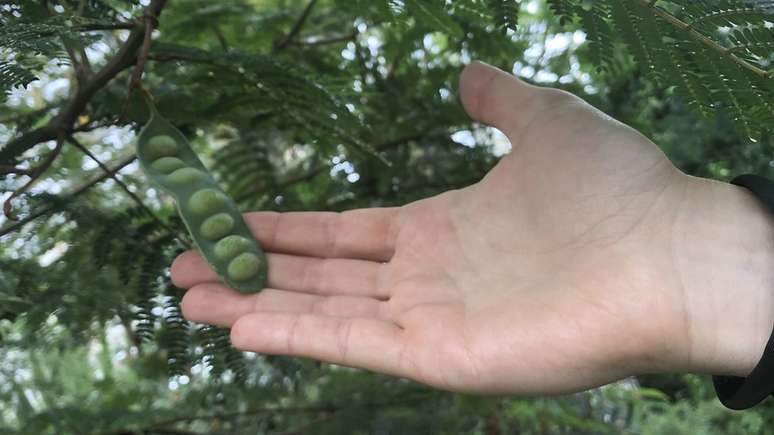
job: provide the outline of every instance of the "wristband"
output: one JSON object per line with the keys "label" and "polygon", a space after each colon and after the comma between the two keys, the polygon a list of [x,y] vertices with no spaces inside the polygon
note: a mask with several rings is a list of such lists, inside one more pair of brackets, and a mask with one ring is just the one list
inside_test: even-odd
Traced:
{"label": "wristband", "polygon": [[[756,405],[770,395],[774,396],[774,330],[767,344],[762,357],[758,364],[746,378],[731,376],[713,376],[713,384],[718,397],[722,404],[728,408],[736,410],[748,409]],[[748,189],[764,204],[768,211],[774,214],[774,181],[755,175],[747,174],[734,178],[731,183]]]}

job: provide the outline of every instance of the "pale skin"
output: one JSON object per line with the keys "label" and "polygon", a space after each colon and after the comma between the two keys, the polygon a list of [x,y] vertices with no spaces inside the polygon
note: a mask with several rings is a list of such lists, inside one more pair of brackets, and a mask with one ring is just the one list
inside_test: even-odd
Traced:
{"label": "pale skin", "polygon": [[756,198],[742,187],[683,175],[650,140],[568,93],[529,85],[506,73],[477,62],[466,67],[460,77],[460,98],[471,118],[502,130],[512,143],[512,151],[479,183],[397,208],[375,208],[343,212],[247,213],[245,219],[268,253],[269,279],[264,292],[245,296],[223,286],[198,254],[186,251],[172,264],[172,280],[187,290],[182,305],[186,319],[232,328],[231,337],[236,348],[253,352],[304,357],[408,378],[446,390],[488,394],[549,395],[580,391],[641,373],[684,372],[746,376],[760,359],[774,320],[774,221]]}

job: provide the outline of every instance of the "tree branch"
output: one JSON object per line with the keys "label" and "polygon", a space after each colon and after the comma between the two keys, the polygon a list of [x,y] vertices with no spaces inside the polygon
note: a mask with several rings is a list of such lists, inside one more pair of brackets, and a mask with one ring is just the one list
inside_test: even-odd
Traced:
{"label": "tree branch", "polygon": [[121,29],[129,30],[133,29],[137,27],[137,23],[133,22],[117,22],[115,23],[110,23],[106,24],[100,23],[80,25],[74,26],[74,30],[81,32],[97,31],[108,30],[123,30]]}
{"label": "tree branch", "polygon": [[[104,180],[111,177],[111,175],[116,173],[136,159],[136,155],[131,155],[121,159],[110,169],[108,173],[104,173],[78,187],[68,194],[60,196],[60,200],[66,200],[74,198],[88,191],[90,188]],[[49,204],[31,212],[28,216],[7,226],[0,229],[0,237],[19,229],[26,224],[36,219],[53,211],[57,208],[57,204]]]}
{"label": "tree branch", "polygon": [[140,89],[142,76],[149,52],[153,30],[158,26],[158,17],[167,0],[158,0],[159,5],[157,10],[146,9],[145,13],[143,14],[144,28],[143,42],[138,55],[136,65],[131,76],[130,87],[130,94],[132,89]]}
{"label": "tree branch", "polygon": [[218,40],[221,47],[224,52],[229,52],[229,44],[220,28],[217,24],[213,24],[212,29]]}
{"label": "tree branch", "polygon": [[10,165],[0,165],[0,175],[10,174],[25,175],[31,176],[34,172],[30,169],[21,168]]}
{"label": "tree branch", "polygon": [[[0,151],[5,156],[0,163],[15,163],[16,157],[39,143],[56,139],[58,135],[62,134],[66,135],[72,132],[72,125],[94,95],[122,71],[131,66],[135,62],[137,49],[141,46],[145,33],[145,24],[138,24],[130,33],[127,39],[115,55],[83,86],[78,88],[76,93],[63,108],[61,112],[45,125],[29,132],[7,143]],[[167,0],[152,0],[145,10],[145,14],[159,15]]]}
{"label": "tree branch", "polygon": [[274,45],[273,52],[274,54],[286,48],[291,42],[300,32],[315,5],[318,0],[310,0],[296,21],[294,25],[284,39]]}

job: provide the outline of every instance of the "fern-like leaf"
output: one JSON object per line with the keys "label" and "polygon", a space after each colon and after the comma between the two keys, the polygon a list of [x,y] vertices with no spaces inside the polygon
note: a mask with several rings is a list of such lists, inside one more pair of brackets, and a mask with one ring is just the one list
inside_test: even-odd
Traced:
{"label": "fern-like leaf", "polygon": [[486,4],[494,18],[496,24],[501,32],[505,33],[509,30],[515,31],[518,23],[519,10],[521,5],[519,0],[486,0]]}
{"label": "fern-like leaf", "polygon": [[30,83],[37,80],[37,76],[29,70],[15,63],[0,61],[0,102],[3,102],[8,91],[17,87],[25,87]]}
{"label": "fern-like leaf", "polygon": [[605,71],[609,70],[613,62],[614,54],[614,45],[612,28],[609,21],[610,13],[610,8],[606,1],[602,1],[596,0],[589,6],[578,8],[577,12],[587,33],[587,37],[591,58],[598,71]]}
{"label": "fern-like leaf", "polygon": [[561,25],[565,25],[572,21],[577,15],[578,4],[576,0],[547,0],[548,6]]}

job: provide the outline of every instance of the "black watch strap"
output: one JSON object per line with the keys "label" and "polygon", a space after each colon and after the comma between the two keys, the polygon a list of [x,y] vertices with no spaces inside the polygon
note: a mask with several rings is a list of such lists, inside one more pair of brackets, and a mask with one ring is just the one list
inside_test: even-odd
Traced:
{"label": "black watch strap", "polygon": [[[726,407],[736,410],[748,409],[756,405],[770,395],[774,396],[774,329],[760,361],[750,374],[745,378],[730,376],[712,376],[715,390],[719,399]],[[748,189],[764,204],[769,211],[774,214],[774,181],[753,174],[746,174],[734,178],[731,183]]]}

